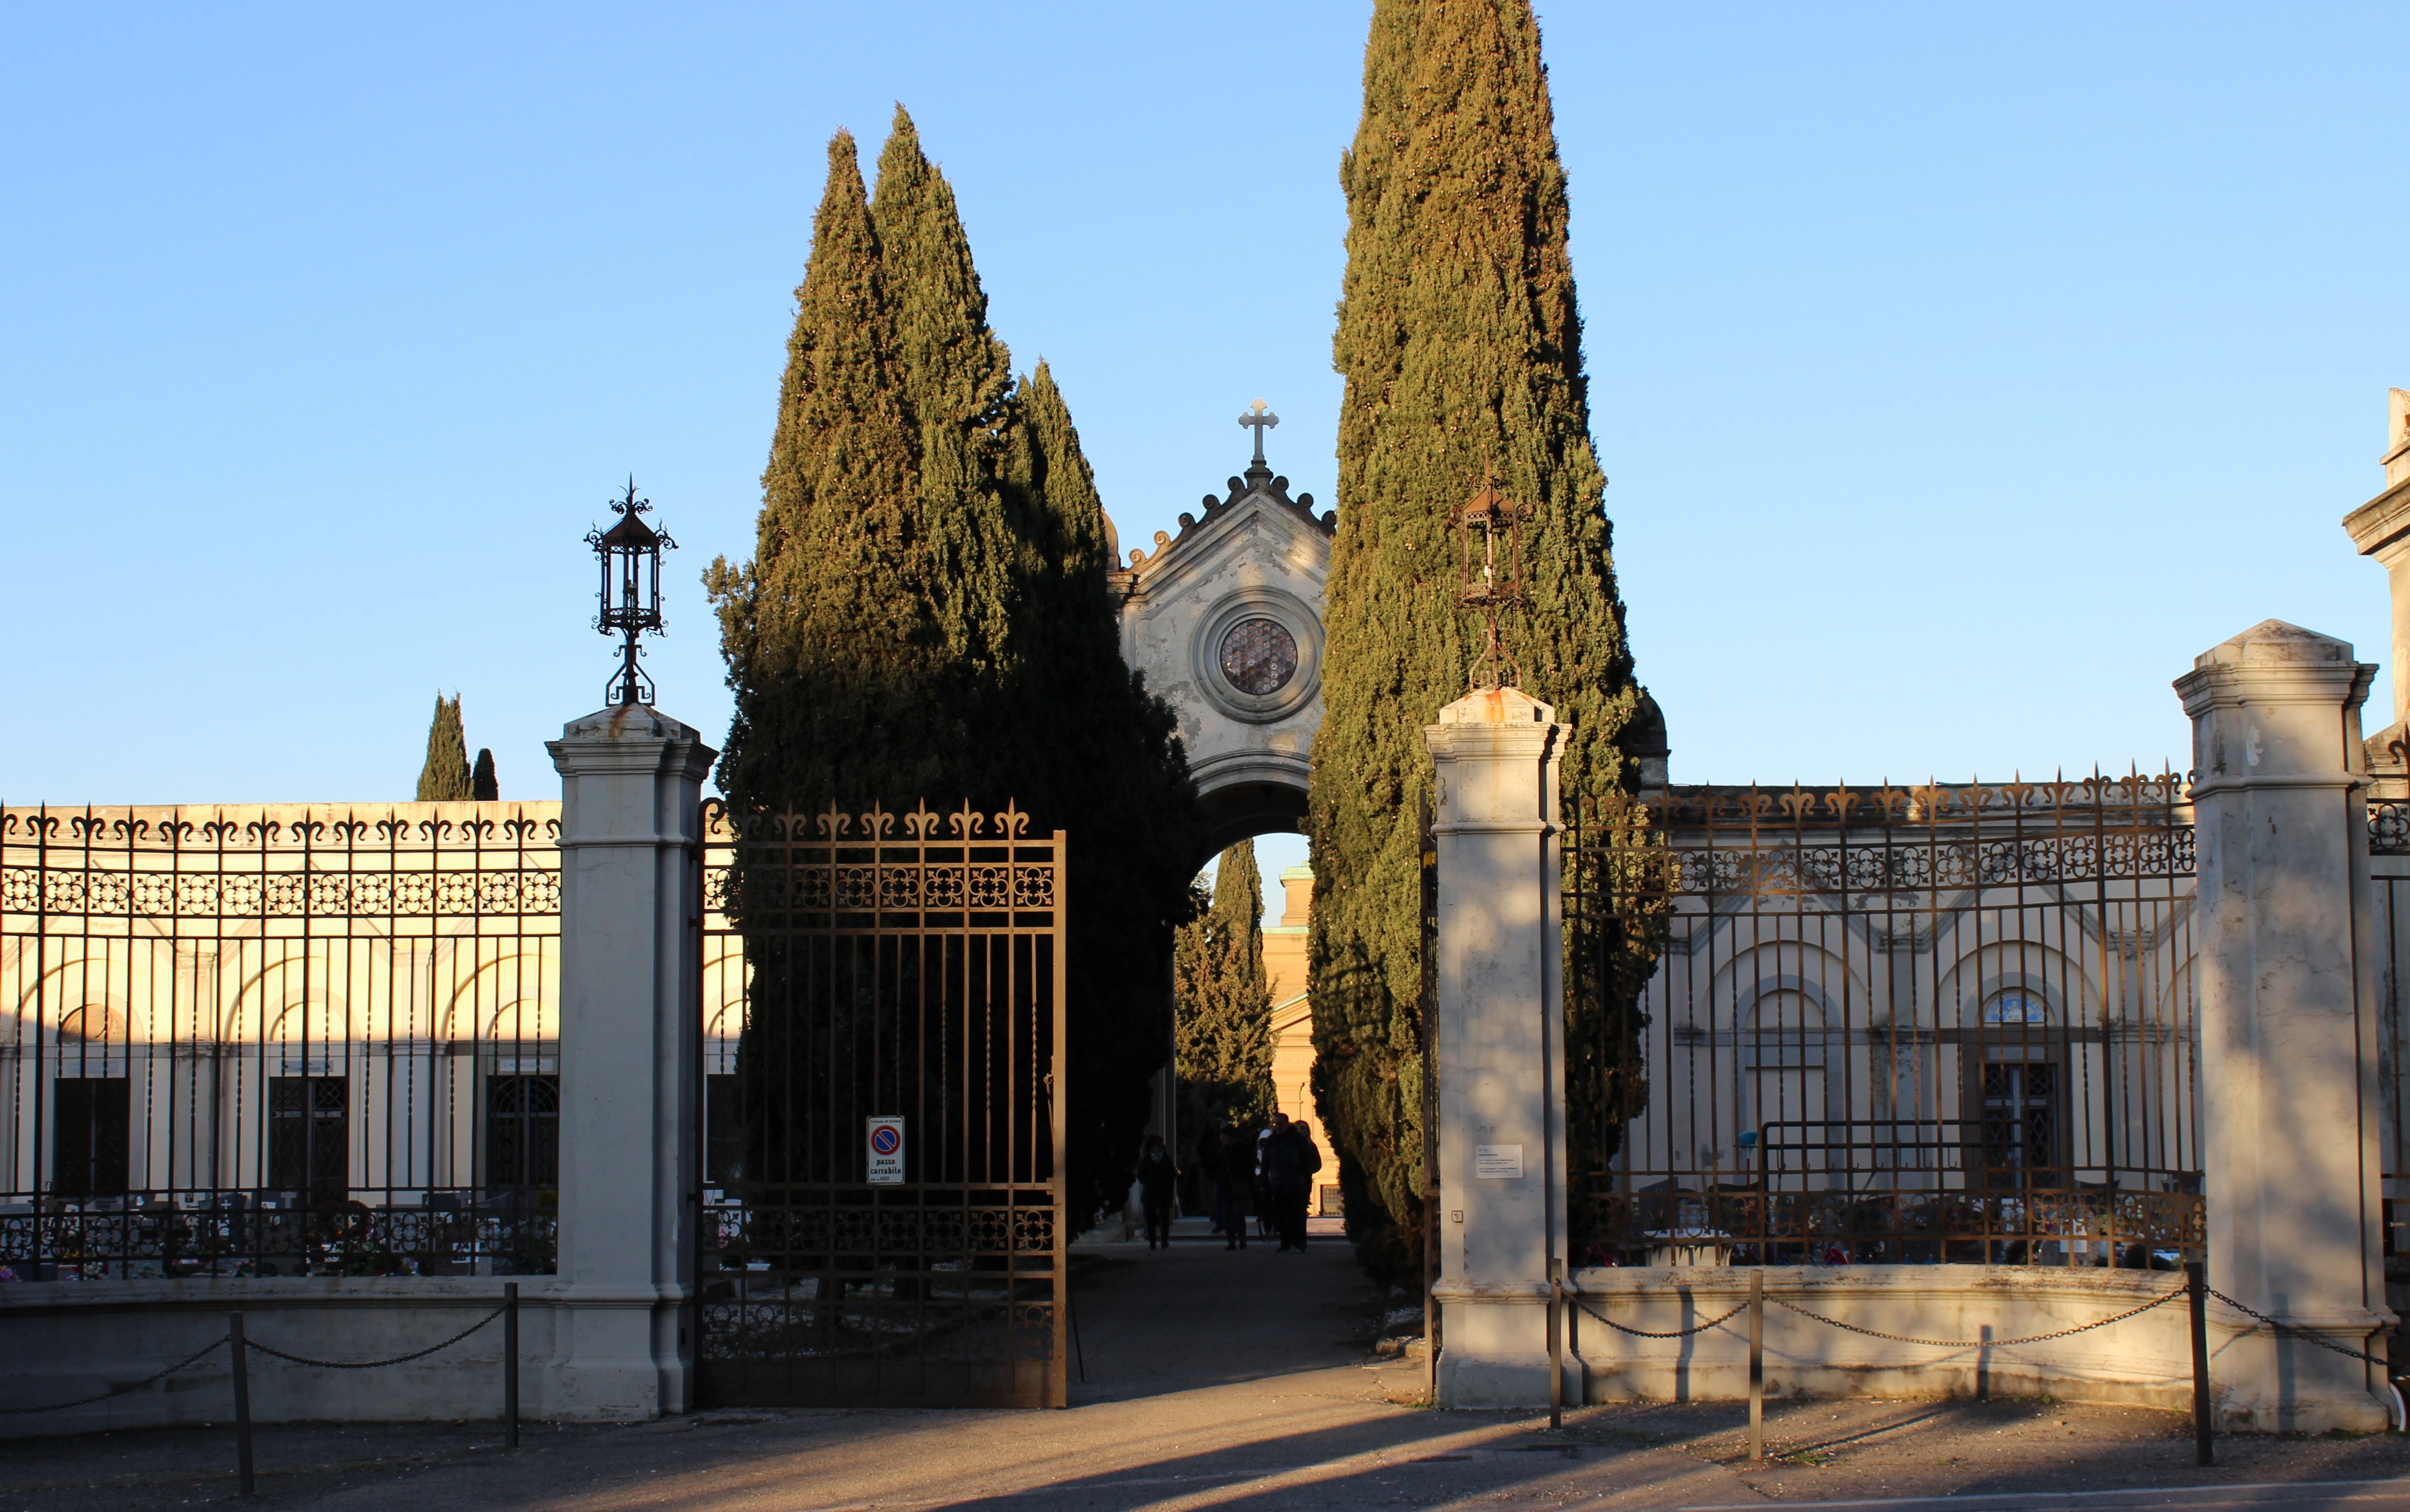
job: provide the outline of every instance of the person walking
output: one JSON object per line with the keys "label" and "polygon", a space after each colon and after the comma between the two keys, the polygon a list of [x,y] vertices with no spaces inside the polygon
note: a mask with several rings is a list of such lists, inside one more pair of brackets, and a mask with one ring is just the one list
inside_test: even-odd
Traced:
{"label": "person walking", "polygon": [[1264,1145],[1262,1175],[1271,1219],[1276,1225],[1281,1241],[1279,1252],[1304,1252],[1305,1244],[1305,1214],[1312,1173],[1319,1169],[1320,1159],[1311,1141],[1283,1114],[1275,1114],[1273,1128]]}
{"label": "person walking", "polygon": [[1293,1245],[1296,1252],[1304,1253],[1307,1237],[1307,1217],[1314,1177],[1323,1167],[1323,1159],[1314,1140],[1310,1124],[1300,1119],[1292,1123],[1290,1136],[1299,1152],[1300,1175],[1285,1218],[1294,1235]]}
{"label": "person walking", "polygon": [[1140,1188],[1148,1247],[1168,1249],[1170,1233],[1170,1217],[1177,1170],[1159,1133],[1149,1133],[1137,1167],[1136,1178]]}
{"label": "person walking", "polygon": [[1256,1141],[1245,1130],[1233,1129],[1225,1132],[1221,1151],[1222,1229],[1226,1238],[1226,1250],[1247,1248],[1246,1223],[1255,1174]]}

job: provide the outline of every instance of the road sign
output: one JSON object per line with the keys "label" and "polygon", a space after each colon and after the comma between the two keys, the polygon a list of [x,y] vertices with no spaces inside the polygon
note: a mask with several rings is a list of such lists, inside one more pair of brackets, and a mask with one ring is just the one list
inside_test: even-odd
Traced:
{"label": "road sign", "polygon": [[903,1184],[905,1180],[905,1119],[901,1116],[874,1116],[867,1119],[867,1181],[871,1184]]}

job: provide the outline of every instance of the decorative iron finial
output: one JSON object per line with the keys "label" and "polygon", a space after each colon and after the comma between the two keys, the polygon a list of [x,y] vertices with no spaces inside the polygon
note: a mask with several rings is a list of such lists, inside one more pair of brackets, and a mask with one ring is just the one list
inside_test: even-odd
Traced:
{"label": "decorative iron finial", "polygon": [[1487,683],[1481,663],[1476,663],[1469,676],[1474,690],[1520,684],[1520,666],[1503,650],[1497,618],[1501,608],[1528,604],[1520,560],[1519,526],[1525,511],[1498,490],[1493,471],[1485,467],[1480,488],[1455,515],[1461,559],[1460,603],[1482,611],[1486,628]]}
{"label": "decorative iron finial", "polygon": [[654,696],[653,682],[641,671],[639,637],[646,632],[663,633],[660,588],[661,553],[677,545],[666,533],[654,530],[639,517],[652,509],[648,499],[639,499],[631,475],[623,497],[611,502],[611,511],[623,517],[607,532],[593,528],[585,539],[598,555],[601,576],[596,629],[605,635],[623,635],[622,667],[606,686],[606,703],[650,706]]}

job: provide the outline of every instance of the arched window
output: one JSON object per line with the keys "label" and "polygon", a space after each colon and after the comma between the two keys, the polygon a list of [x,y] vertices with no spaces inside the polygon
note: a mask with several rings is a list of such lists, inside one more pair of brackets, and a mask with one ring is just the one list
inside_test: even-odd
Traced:
{"label": "arched window", "polygon": [[96,1046],[118,1043],[124,1039],[125,1017],[105,1004],[85,1004],[70,1012],[60,1020],[57,1030],[58,1041],[64,1046],[92,1045]]}
{"label": "arched window", "polygon": [[1985,1001],[1982,1009],[1981,1021],[1985,1028],[2040,1026],[2049,1022],[2046,1001],[2039,991],[2024,986],[2013,986],[1996,992]]}

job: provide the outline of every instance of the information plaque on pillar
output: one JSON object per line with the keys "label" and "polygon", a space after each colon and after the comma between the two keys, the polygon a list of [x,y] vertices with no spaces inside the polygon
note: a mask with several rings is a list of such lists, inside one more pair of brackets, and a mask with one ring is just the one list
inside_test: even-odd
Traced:
{"label": "information plaque on pillar", "polygon": [[1505,1145],[1475,1145],[1474,1149],[1474,1176],[1478,1179],[1520,1179],[1524,1176],[1523,1145],[1519,1144]]}
{"label": "information plaque on pillar", "polygon": [[905,1182],[905,1119],[900,1116],[872,1116],[867,1121],[867,1182],[876,1185],[899,1185]]}

